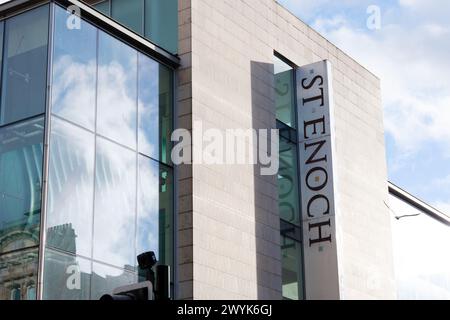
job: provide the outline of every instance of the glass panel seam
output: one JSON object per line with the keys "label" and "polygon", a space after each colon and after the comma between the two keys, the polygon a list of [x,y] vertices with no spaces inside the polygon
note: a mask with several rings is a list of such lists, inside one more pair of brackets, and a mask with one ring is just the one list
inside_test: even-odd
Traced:
{"label": "glass panel seam", "polygon": [[163,166],[168,168],[172,168],[172,169],[174,168],[173,165],[168,164],[163,162],[160,160],[159,160],[147,155],[140,152],[138,152],[138,155],[154,161],[155,162]]}
{"label": "glass panel seam", "polygon": [[95,134],[95,131],[93,131],[85,127],[70,120],[62,117],[61,116],[54,113],[51,114],[52,118],[55,118],[62,122],[63,122],[75,127],[88,133]]}
{"label": "glass panel seam", "polygon": [[[99,260],[91,258],[81,254],[75,254],[72,252],[65,251],[55,247],[50,246],[46,246],[46,250],[49,250],[59,254],[74,257],[78,257],[89,261],[93,263],[99,264],[113,268],[118,270],[122,270],[127,272],[130,273],[134,273],[136,272],[129,269],[128,269]],[[33,248],[35,247],[30,247]]]}
{"label": "glass panel seam", "polygon": [[[138,51],[136,51],[136,100],[135,98],[136,104],[136,120],[135,118],[136,124],[136,133],[135,140],[136,148],[135,157],[136,169],[135,176],[136,174],[135,185],[135,196],[134,198],[135,202],[134,225],[135,229],[134,236],[134,256],[137,257],[137,250],[138,242],[137,238],[138,232],[137,230],[138,226],[138,214],[139,194],[138,190],[139,186],[139,154],[137,151],[139,148],[138,142],[139,130],[139,87],[139,69],[140,57]],[[137,281],[139,281],[139,274],[138,265],[136,264],[135,270],[137,274]]]}
{"label": "glass panel seam", "polygon": [[1,257],[5,255],[11,254],[18,253],[22,251],[28,251],[30,250],[39,248],[39,244],[37,245],[31,246],[22,248],[9,251],[3,252],[0,254],[0,258]]}
{"label": "glass panel seam", "polygon": [[[300,154],[301,150],[300,145],[300,141],[296,142],[297,151],[296,149],[297,157],[297,163],[298,185],[298,189],[299,195],[298,199],[299,207],[299,215],[300,221],[303,221],[303,210],[301,200],[301,182],[300,184],[301,179],[300,174],[301,174],[300,167],[300,163],[301,159]],[[301,289],[303,300],[306,300],[305,275],[305,269],[304,252],[303,248],[304,242],[302,241],[300,248],[300,264],[299,268],[301,268],[300,277],[301,275],[301,287],[299,290]],[[299,122],[299,112],[297,100],[298,95],[297,88],[297,73],[296,71],[298,67],[294,65],[293,68],[294,72],[293,73],[294,89],[293,87],[295,118],[296,126],[298,129],[300,125]],[[300,235],[303,240],[304,233],[303,226],[301,222]],[[296,130],[297,135],[300,132]]]}
{"label": "glass panel seam", "polygon": [[54,6],[52,2],[47,6],[49,7],[48,20],[47,26],[48,26],[47,51],[46,97],[44,129],[44,135],[42,179],[40,226],[40,235],[38,259],[37,286],[36,285],[37,291],[36,300],[43,300],[44,261],[44,256],[46,236],[46,221],[47,205],[48,185],[49,163],[50,154],[49,153],[49,146],[51,127],[50,118],[51,96],[52,74],[52,68],[54,25]]}
{"label": "glass panel seam", "polygon": [[[5,56],[5,22],[1,20],[0,24],[2,24],[3,29],[2,33],[2,37],[1,41],[2,41],[1,45],[2,55],[0,58],[1,63],[0,70],[0,95],[1,95],[3,83],[2,74],[3,76],[3,68]],[[2,127],[1,125],[2,111],[1,100],[1,96],[0,99],[0,128]]]}
{"label": "glass panel seam", "polygon": [[142,28],[140,33],[145,39],[145,24],[146,20],[145,16],[146,2],[148,1],[142,0],[141,0],[142,4],[142,8],[141,23]]}
{"label": "glass panel seam", "polygon": [[[175,278],[172,280],[174,284],[173,295],[173,299],[177,299],[179,294],[178,275],[178,251],[178,228],[179,222],[178,207],[179,203],[178,194],[179,190],[178,185],[178,167],[175,166],[171,160],[172,176],[172,203],[172,214],[173,228],[172,235],[173,245],[172,250],[173,264],[171,274]],[[171,93],[172,99],[170,109],[171,107],[171,116],[172,132],[177,126],[178,122],[178,118],[176,114],[176,103],[178,107],[178,91],[174,89],[177,87],[178,79],[178,74],[172,71],[171,84]],[[170,141],[172,142],[172,152],[173,148],[174,142]]]}
{"label": "glass panel seam", "polygon": [[10,122],[6,124],[2,125],[0,125],[0,129],[5,128],[11,126],[17,125],[23,123],[21,122],[26,122],[30,120],[44,116],[46,113],[44,112],[42,113],[41,113],[34,115],[18,120],[14,121],[15,122]]}
{"label": "glass panel seam", "polygon": [[97,160],[97,141],[98,137],[97,132],[97,110],[98,98],[99,64],[99,44],[100,32],[98,28],[96,28],[96,70],[95,93],[95,102],[94,109],[95,107],[94,126],[94,158],[93,181],[93,191],[92,206],[92,210],[91,241],[91,252],[90,263],[91,273],[89,283],[90,283],[89,290],[89,299],[92,300],[92,276],[94,268],[94,241],[95,219],[96,188],[96,182]]}
{"label": "glass panel seam", "polygon": [[[136,149],[130,147],[117,142],[116,141],[95,132],[80,125],[60,116],[55,114],[51,114],[52,117],[56,118],[61,121],[77,127],[77,128],[95,135],[100,138],[107,140],[109,142],[113,143],[133,152],[136,152]],[[137,151],[138,155],[143,156],[152,160],[159,163],[161,165],[165,166],[169,168],[173,168],[173,165],[165,163],[146,154]],[[21,120],[11,124],[15,124],[28,120],[44,115],[45,114],[39,114],[41,115],[31,117],[24,120]],[[3,126],[6,127],[10,125],[10,124]]]}

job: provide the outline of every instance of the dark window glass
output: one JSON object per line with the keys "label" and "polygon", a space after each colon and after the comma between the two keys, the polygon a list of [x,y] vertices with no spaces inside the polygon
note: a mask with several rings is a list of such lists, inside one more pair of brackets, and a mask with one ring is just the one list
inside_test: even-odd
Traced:
{"label": "dark window glass", "polygon": [[96,174],[95,191],[94,244],[94,259],[103,262],[122,268],[129,268],[133,269],[136,264],[135,239],[136,207],[136,178],[137,174],[136,161],[136,153],[122,147],[116,144],[101,138],[97,138]]}
{"label": "dark window glass", "polygon": [[30,248],[1,255],[0,256],[0,300],[36,300],[36,293],[33,288],[37,282],[38,258],[38,248]]}
{"label": "dark window glass", "polygon": [[46,87],[47,55],[49,8],[48,6],[43,6],[6,20],[5,29],[5,46],[3,62],[2,83],[2,95],[0,124],[6,124],[44,113],[45,109]]}
{"label": "dark window glass", "polygon": [[100,31],[99,36],[98,87],[97,128],[97,133],[107,137],[132,148],[136,148],[137,138],[136,125],[137,127],[137,51],[109,35]]}
{"label": "dark window glass", "polygon": [[279,209],[280,214],[280,218],[288,222],[298,225],[300,225],[299,194],[299,181],[297,155],[297,149],[296,144],[290,142],[282,137],[281,136],[279,146],[280,150],[279,155],[280,164],[278,176]]}
{"label": "dark window glass", "polygon": [[19,288],[13,288],[11,291],[11,300],[21,300],[21,289]]}
{"label": "dark window glass", "polygon": [[44,276],[43,298],[47,300],[85,300],[89,299],[90,291],[91,261],[89,260],[74,256],[65,254],[48,249],[45,250]]}
{"label": "dark window glass", "polygon": [[109,1],[104,1],[93,5],[94,8],[106,15],[110,16],[117,21],[135,32],[143,36],[159,46],[172,53],[177,53],[178,49],[178,0],[113,0]]}
{"label": "dark window glass", "polygon": [[294,128],[296,127],[295,92],[294,73],[294,69],[283,61],[277,57],[274,57],[274,64],[275,86],[275,93],[276,115],[277,119],[289,126]]}
{"label": "dark window glass", "polygon": [[170,163],[171,144],[170,135],[172,131],[172,73],[170,69],[141,54],[139,56],[138,113],[138,148],[140,152],[160,161],[164,163]]}
{"label": "dark window glass", "polygon": [[108,0],[95,4],[94,7],[95,9],[104,14],[109,16],[110,14],[110,1]]}
{"label": "dark window glass", "polygon": [[[143,34],[144,12],[144,0],[111,0],[111,14],[113,18],[127,27],[139,34]],[[166,0],[159,2],[164,2],[168,0]]]}
{"label": "dark window glass", "polygon": [[[0,24],[0,75],[1,75],[3,56],[3,50],[4,32],[4,21],[1,21]],[[0,110],[1,112],[1,107]],[[1,76],[0,78],[1,80]]]}
{"label": "dark window glass", "polygon": [[36,298],[36,287],[33,283],[29,283],[26,289],[26,300],[35,300]]}
{"label": "dark window glass", "polygon": [[55,23],[54,46],[53,69],[52,106],[52,112],[56,114],[91,130],[94,130],[95,122],[96,71],[97,39],[97,32],[95,28],[88,23],[82,20],[80,29],[68,29],[67,24],[68,12],[58,6],[55,6]]}
{"label": "dark window glass", "polygon": [[145,0],[145,36],[152,41],[156,43],[170,52],[175,53],[178,51],[178,0],[166,0],[162,1],[158,0]]}
{"label": "dark window glass", "polygon": [[302,263],[301,254],[301,243],[291,239],[287,237],[281,236],[282,269],[282,293],[284,299],[295,300],[303,299],[302,280],[302,276],[301,267]]}
{"label": "dark window glass", "polygon": [[143,156],[139,156],[138,204],[137,237],[137,254],[153,250],[156,254],[160,263],[172,265],[172,261],[173,243],[172,244],[173,230],[173,181],[171,169]]}
{"label": "dark window glass", "polygon": [[122,269],[112,267],[97,263],[93,263],[93,269],[91,287],[91,299],[96,300],[100,299],[102,295],[107,294],[111,294],[115,288],[135,283],[137,282],[137,278],[136,274],[126,271]]}
{"label": "dark window glass", "polygon": [[44,119],[41,117],[0,129],[0,254],[6,252],[36,245],[39,241],[39,228],[41,201],[42,167]]}
{"label": "dark window glass", "polygon": [[94,149],[95,139],[94,134],[52,116],[50,145],[49,182],[47,218],[47,246],[88,257],[91,257],[94,181]]}

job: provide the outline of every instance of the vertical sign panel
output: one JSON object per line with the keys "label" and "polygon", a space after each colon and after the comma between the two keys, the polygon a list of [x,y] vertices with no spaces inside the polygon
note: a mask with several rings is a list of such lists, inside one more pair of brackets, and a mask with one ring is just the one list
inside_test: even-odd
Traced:
{"label": "vertical sign panel", "polygon": [[328,61],[323,61],[312,64],[297,69],[297,85],[299,121],[299,149],[301,188],[302,219],[304,246],[305,291],[307,299],[339,299],[339,278],[337,258],[335,207],[335,190],[333,173],[334,141],[333,105],[331,79],[331,68]]}

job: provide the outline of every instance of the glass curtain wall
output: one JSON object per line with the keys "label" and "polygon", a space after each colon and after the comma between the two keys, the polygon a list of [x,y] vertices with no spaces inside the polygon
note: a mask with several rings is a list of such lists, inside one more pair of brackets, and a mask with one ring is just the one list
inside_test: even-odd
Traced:
{"label": "glass curtain wall", "polygon": [[276,108],[277,126],[280,131],[280,147],[279,154],[280,166],[278,176],[279,208],[281,223],[282,284],[282,293],[284,299],[295,300],[303,299],[303,276],[302,267],[303,263],[302,252],[301,219],[300,200],[300,190],[298,166],[298,152],[297,148],[298,142],[296,126],[296,112],[297,112],[295,100],[296,95],[295,80],[295,69],[280,58],[275,55],[274,60],[275,102]]}
{"label": "glass curtain wall", "polygon": [[47,215],[43,299],[97,299],[119,286],[130,284],[140,280],[136,256],[144,251],[154,251],[160,263],[173,265],[173,171],[170,161],[170,135],[172,128],[172,70],[154,60],[83,20],[80,29],[68,29],[66,25],[68,14],[65,9],[55,6],[55,22],[53,60],[48,206]]}
{"label": "glass curtain wall", "polygon": [[1,96],[0,115],[0,300],[36,300],[36,292],[41,213],[44,129],[45,124],[44,117],[46,101],[49,13],[49,5],[45,5],[0,21]]}
{"label": "glass curtain wall", "polygon": [[146,38],[172,53],[176,53],[178,49],[178,0],[107,0],[96,2],[93,6],[99,11],[106,15],[110,16],[117,21],[130,29]]}

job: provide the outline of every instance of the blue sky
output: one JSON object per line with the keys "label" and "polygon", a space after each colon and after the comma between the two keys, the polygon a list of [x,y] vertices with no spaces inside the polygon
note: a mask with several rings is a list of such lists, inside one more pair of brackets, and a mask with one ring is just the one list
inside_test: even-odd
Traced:
{"label": "blue sky", "polygon": [[[385,125],[388,168],[389,180],[450,215],[450,1],[445,0],[293,0],[277,0],[300,18],[315,28],[331,41],[381,78]],[[368,13],[367,9],[370,4],[380,7],[381,17],[381,29],[371,31],[367,26]]]}

